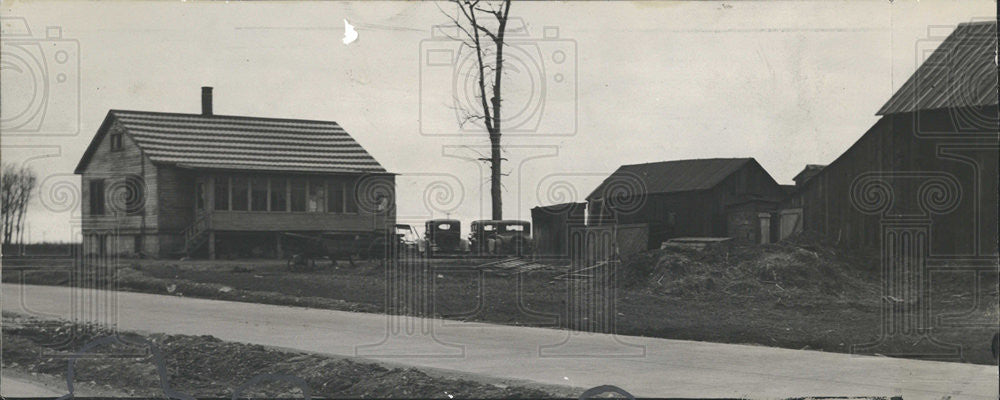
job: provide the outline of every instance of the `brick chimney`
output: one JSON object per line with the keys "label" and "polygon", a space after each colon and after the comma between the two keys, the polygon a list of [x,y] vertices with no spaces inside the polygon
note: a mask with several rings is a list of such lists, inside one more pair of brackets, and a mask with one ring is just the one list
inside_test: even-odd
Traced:
{"label": "brick chimney", "polygon": [[213,103],[212,97],[212,93],[213,87],[203,86],[201,94],[202,102],[202,115],[213,115],[212,109]]}

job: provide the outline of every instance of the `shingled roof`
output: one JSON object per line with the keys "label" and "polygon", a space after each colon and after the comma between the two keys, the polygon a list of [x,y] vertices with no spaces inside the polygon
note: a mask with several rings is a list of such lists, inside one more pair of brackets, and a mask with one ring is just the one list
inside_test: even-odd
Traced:
{"label": "shingled roof", "polygon": [[714,158],[712,159],[700,159],[680,160],[628,165],[622,165],[610,176],[601,183],[586,199],[604,198],[604,192],[625,189],[649,194],[683,192],[711,189],[727,177],[741,168],[748,163],[757,163],[753,158]]}
{"label": "shingled roof", "polygon": [[196,114],[185,114],[116,110],[111,110],[76,168],[76,173],[82,172],[102,138],[111,127],[121,128],[153,163],[204,169],[257,170],[297,172],[358,173],[386,173],[385,169],[341,127],[336,122]]}
{"label": "shingled roof", "polygon": [[997,21],[960,24],[917,69],[912,75],[877,113],[877,115],[912,112],[920,110],[998,105],[998,75],[996,63],[997,33]]}

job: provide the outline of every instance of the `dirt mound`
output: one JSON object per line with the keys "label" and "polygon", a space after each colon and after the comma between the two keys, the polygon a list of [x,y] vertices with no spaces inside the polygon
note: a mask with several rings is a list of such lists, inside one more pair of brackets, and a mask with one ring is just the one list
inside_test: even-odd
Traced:
{"label": "dirt mound", "polygon": [[821,296],[830,296],[845,299],[862,291],[871,294],[876,288],[871,285],[878,272],[877,259],[835,247],[813,235],[801,235],[776,244],[754,245],[722,244],[701,249],[674,248],[654,250],[634,255],[622,261],[622,282],[626,287],[643,288],[668,295],[690,297],[724,295],[750,297],[765,296],[774,298],[805,299]]}
{"label": "dirt mound", "polygon": [[[160,378],[155,360],[144,343],[151,341],[161,351],[172,389],[192,396],[229,398],[236,389],[260,376],[291,376],[304,381],[314,397],[376,398],[537,398],[554,396],[539,389],[517,386],[500,386],[471,380],[429,375],[415,368],[389,368],[376,363],[282,350],[263,346],[226,342],[210,336],[160,335],[143,336],[118,332],[123,340],[93,348],[94,356],[80,358],[76,364],[74,381],[110,386],[134,396],[162,396]],[[58,376],[66,374],[67,357],[86,344],[114,333],[100,328],[59,322],[41,321],[12,314],[3,314],[3,367]],[[303,394],[295,383],[286,379],[264,379],[246,388],[241,397],[299,397]]]}

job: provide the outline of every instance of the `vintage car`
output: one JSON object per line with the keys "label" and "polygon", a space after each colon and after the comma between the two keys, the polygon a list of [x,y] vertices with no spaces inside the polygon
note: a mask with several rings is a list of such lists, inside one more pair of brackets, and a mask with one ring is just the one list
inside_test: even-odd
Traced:
{"label": "vintage car", "polygon": [[531,227],[530,222],[518,220],[480,220],[472,222],[469,239],[471,250],[473,254],[494,256],[511,255],[519,256],[529,254],[531,250],[531,241],[530,237]]}
{"label": "vintage car", "polygon": [[421,240],[415,229],[410,224],[396,224],[395,227],[396,234],[399,239],[400,244],[409,250],[422,252],[422,247]]}
{"label": "vintage car", "polygon": [[425,226],[425,238],[426,242],[425,249],[427,256],[433,256],[439,254],[457,254],[462,252],[461,225],[460,220],[448,219],[435,219],[426,221]]}

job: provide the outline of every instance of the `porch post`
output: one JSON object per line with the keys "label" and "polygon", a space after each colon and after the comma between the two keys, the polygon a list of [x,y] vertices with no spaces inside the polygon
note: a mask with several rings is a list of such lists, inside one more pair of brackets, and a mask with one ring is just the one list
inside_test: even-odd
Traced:
{"label": "porch post", "polygon": [[281,233],[279,232],[275,232],[276,244],[276,255],[277,259],[283,259],[283,251],[282,246]]}
{"label": "porch post", "polygon": [[215,237],[215,233],[213,229],[208,232],[208,242],[209,260],[216,260]]}

